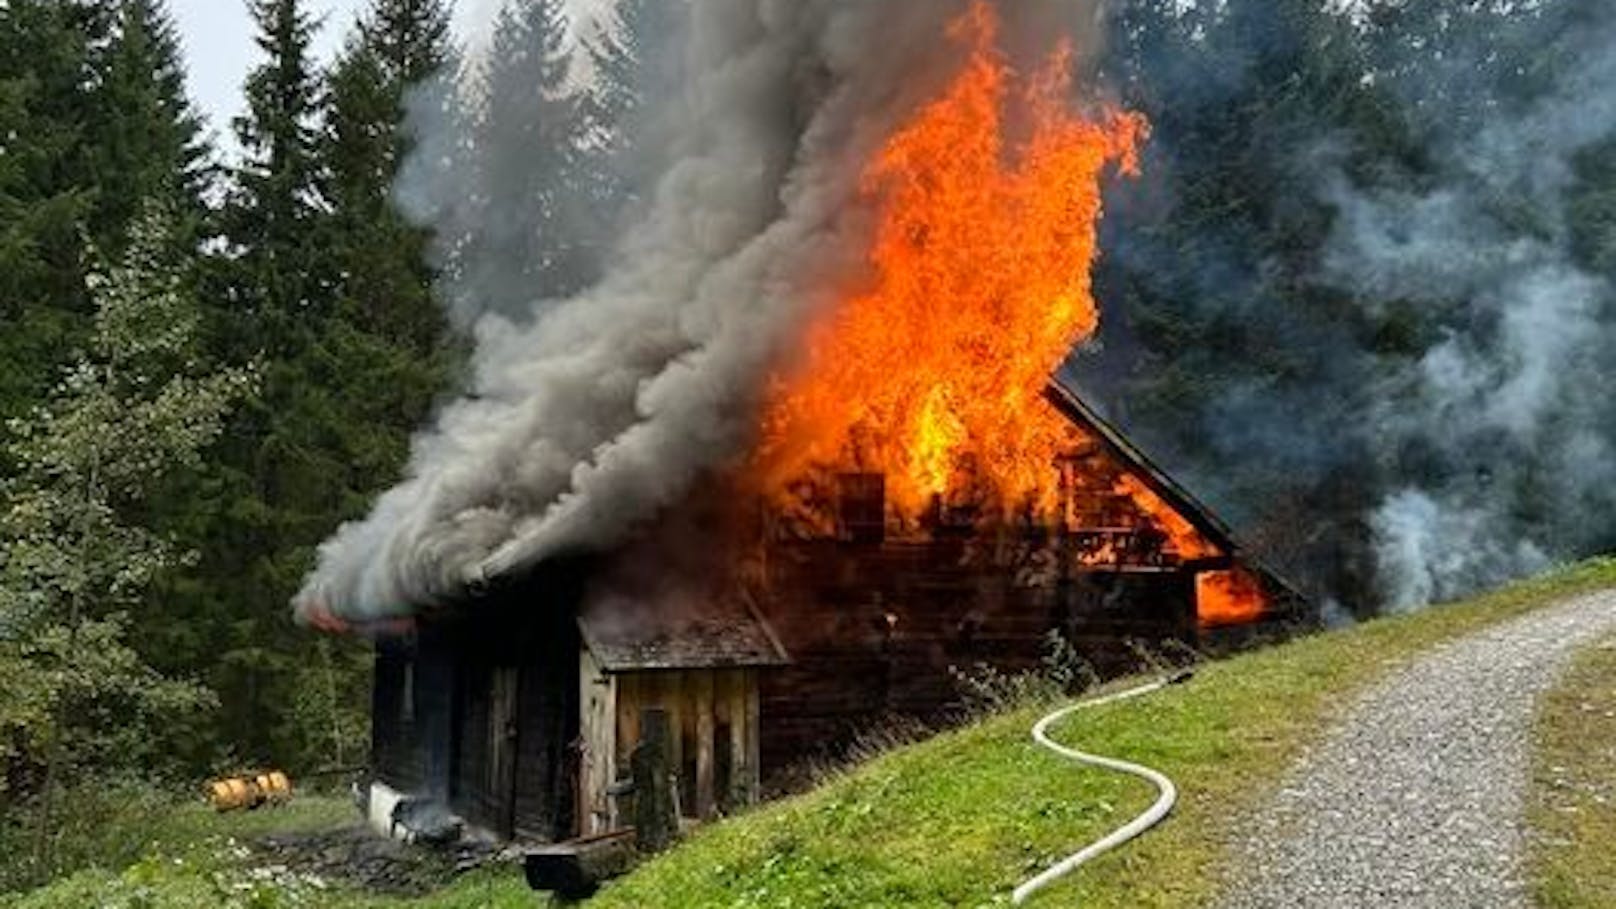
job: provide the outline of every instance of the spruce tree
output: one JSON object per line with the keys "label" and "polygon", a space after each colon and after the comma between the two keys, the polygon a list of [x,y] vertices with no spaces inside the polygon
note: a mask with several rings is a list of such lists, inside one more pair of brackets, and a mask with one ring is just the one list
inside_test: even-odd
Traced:
{"label": "spruce tree", "polygon": [[[1153,125],[1142,181],[1119,183],[1108,200],[1106,253],[1096,268],[1096,294],[1107,305],[1098,345],[1073,360],[1087,390],[1104,398],[1130,433],[1172,469],[1217,478],[1208,493],[1267,559],[1354,602],[1363,578],[1347,576],[1362,559],[1360,512],[1370,477],[1356,437],[1337,428],[1355,423],[1369,380],[1355,374],[1359,360],[1297,354],[1377,332],[1342,295],[1314,280],[1333,214],[1321,197],[1317,136],[1348,147],[1372,133],[1377,148],[1361,157],[1363,167],[1406,153],[1407,143],[1366,69],[1358,33],[1347,17],[1311,0],[1185,6],[1169,0],[1145,0],[1120,7],[1110,22],[1106,75]],[[1282,413],[1289,389],[1338,388],[1328,407],[1295,406],[1293,436],[1233,437],[1228,431],[1227,402],[1262,388]],[[1332,439],[1328,479],[1272,469],[1290,457],[1295,438]],[[1288,532],[1297,513],[1328,529],[1307,540]]]}
{"label": "spruce tree", "polygon": [[257,342],[273,353],[289,353],[296,345],[295,333],[307,328],[302,318],[323,305],[323,273],[316,228],[321,209],[318,181],[318,121],[321,107],[320,84],[310,51],[316,25],[297,0],[251,0],[249,11],[259,31],[255,41],[267,59],[248,74],[245,89],[248,112],[233,123],[243,157],[234,174],[234,195],[226,210],[225,231],[235,249],[234,286],[240,294],[234,302],[252,324]]}
{"label": "spruce tree", "polygon": [[[319,499],[298,498],[299,511],[311,518],[319,515],[317,532],[282,540],[288,554],[306,555],[336,525],[359,516],[376,493],[403,469],[410,439],[443,389],[454,354],[442,313],[433,297],[434,272],[426,263],[431,234],[405,220],[393,201],[394,184],[414,145],[404,126],[409,106],[437,88],[436,75],[453,64],[446,6],[437,0],[372,0],[325,79],[326,117],[319,147],[322,194],[330,209],[322,232],[331,269],[333,310],[321,319],[321,331],[303,366],[334,362],[344,366],[341,383],[316,399],[320,407],[306,416],[320,428],[305,451],[329,460]],[[281,719],[278,748],[300,762],[340,760],[362,746],[368,697],[369,650],[350,641],[320,641],[317,662],[299,661],[290,672],[292,698]],[[279,586],[282,608],[293,589]]]}
{"label": "spruce tree", "polygon": [[209,665],[211,682],[225,704],[221,734],[251,760],[287,758],[279,747],[305,641],[288,626],[285,604],[341,492],[342,456],[328,433],[344,417],[330,403],[345,382],[344,366],[323,356],[320,345],[333,309],[325,201],[320,194],[319,128],[323,112],[321,82],[310,52],[317,25],[298,0],[253,0],[249,7],[264,60],[251,70],[244,85],[248,111],[233,123],[241,150],[222,217],[226,248],[212,263],[205,280],[214,355],[232,359],[263,357],[262,395],[234,417],[210,477],[181,496],[189,506],[171,517],[178,531],[202,551],[201,582],[164,591],[170,609],[195,618],[186,636],[153,642],[176,660]]}
{"label": "spruce tree", "polygon": [[374,0],[366,23],[360,27],[384,68],[383,74],[389,85],[401,92],[409,87],[423,84],[449,62],[452,54],[450,31],[450,5],[443,0]]}
{"label": "spruce tree", "polygon": [[[211,176],[211,151],[203,135],[202,122],[186,94],[184,63],[175,26],[165,0],[121,0],[110,12],[109,41],[96,53],[92,130],[97,178],[96,211],[92,226],[98,246],[111,252],[122,248],[122,230],[149,200],[160,200],[185,222],[199,221],[205,210],[204,196]],[[193,238],[186,222],[175,227],[175,240],[182,245]]]}
{"label": "spruce tree", "polygon": [[361,327],[429,355],[440,346],[443,320],[431,295],[433,276],[427,265],[428,233],[405,222],[391,199],[393,184],[413,146],[405,131],[406,103],[413,93],[435,90],[432,81],[451,61],[448,9],[438,0],[376,0],[362,18],[326,80],[330,109],[321,144],[326,196],[331,202],[338,279],[337,294]]}
{"label": "spruce tree", "polygon": [[185,640],[170,638],[170,650],[192,647],[192,658],[213,662],[212,680],[226,706],[224,736],[249,758],[302,768],[327,762],[359,736],[367,682],[365,650],[350,642],[320,644],[318,666],[306,659],[316,642],[290,623],[288,602],[311,565],[315,548],[337,525],[362,513],[377,491],[402,469],[410,438],[443,388],[449,355],[425,257],[428,235],[400,218],[392,202],[392,184],[410,145],[402,127],[411,85],[449,58],[447,14],[441,2],[376,0],[328,72],[316,72],[308,58],[313,24],[295,0],[262,0],[253,6],[267,60],[248,77],[248,115],[237,124],[245,156],[226,218],[231,245],[215,295],[225,351],[248,345],[267,354],[263,398],[239,417],[231,432],[202,517],[180,516],[203,550],[204,583],[172,592],[178,609],[203,617],[204,628]]}
{"label": "spruce tree", "polygon": [[584,99],[591,150],[584,160],[581,177],[596,216],[588,231],[589,241],[598,247],[609,244],[621,213],[638,202],[633,191],[649,124],[647,113],[657,102],[657,93],[679,83],[677,45],[689,7],[685,0],[619,0],[607,22],[587,45],[593,71],[592,84]]}
{"label": "spruce tree", "polygon": [[594,276],[591,251],[577,240],[571,229],[589,219],[591,199],[580,163],[590,128],[582,97],[572,80],[572,50],[563,0],[512,0],[498,16],[481,82],[481,108],[474,135],[476,228],[467,243],[475,250],[464,279],[484,298],[483,307],[521,313],[534,299],[564,296],[576,291]]}
{"label": "spruce tree", "polygon": [[82,10],[55,0],[12,0],[0,14],[0,196],[0,325],[0,413],[17,414],[43,396],[61,359],[87,336],[90,305],[84,288],[82,227],[92,213],[95,194],[86,152],[89,141],[90,88],[84,77],[96,21]]}

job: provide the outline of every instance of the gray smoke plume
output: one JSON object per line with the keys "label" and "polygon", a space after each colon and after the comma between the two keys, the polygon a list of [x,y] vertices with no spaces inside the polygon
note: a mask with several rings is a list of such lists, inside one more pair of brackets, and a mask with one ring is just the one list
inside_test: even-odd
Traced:
{"label": "gray smoke plume", "polygon": [[[1479,130],[1438,131],[1432,137],[1434,177],[1423,191],[1357,191],[1337,172],[1326,194],[1339,214],[1323,260],[1327,280],[1366,298],[1433,307],[1458,298],[1464,308],[1439,341],[1404,368],[1388,373],[1369,421],[1375,433],[1404,447],[1415,442],[1456,470],[1423,483],[1416,478],[1389,493],[1369,518],[1386,607],[1402,611],[1533,570],[1577,550],[1578,525],[1597,527],[1613,502],[1610,483],[1615,464],[1606,414],[1613,291],[1607,276],[1592,272],[1575,258],[1567,207],[1574,203],[1573,160],[1616,128],[1616,18],[1608,14],[1588,33],[1564,36],[1574,63],[1561,72],[1553,89],[1518,110],[1499,105]],[[1418,108],[1442,114],[1414,85],[1409,100]]]}
{"label": "gray smoke plume", "polygon": [[[1156,306],[1101,325],[1107,349],[1075,366],[1136,434],[1260,543],[1269,542],[1309,588],[1363,611],[1416,609],[1616,543],[1616,413],[1607,390],[1616,374],[1616,275],[1598,244],[1610,244],[1612,223],[1589,217],[1588,163],[1608,159],[1616,131],[1616,6],[1573,0],[1512,4],[1460,4],[1399,0],[1331,5],[1355,21],[1305,20],[1294,14],[1306,2],[1210,4],[1134,31],[1130,76],[1161,114],[1140,197],[1114,207],[1107,251],[1116,267],[1100,288],[1116,304],[1140,286]],[[1176,216],[1172,207],[1219,181],[1250,193],[1220,207],[1218,218]],[[1162,346],[1163,325],[1189,339]]]}
{"label": "gray smoke plume", "polygon": [[[643,204],[605,256],[604,277],[583,292],[557,301],[535,287],[519,313],[496,308],[475,317],[474,373],[467,396],[447,406],[415,442],[406,480],[381,497],[368,517],[344,527],[320,549],[318,564],[296,601],[301,614],[322,607],[352,619],[393,614],[459,596],[467,586],[570,549],[605,546],[680,497],[703,471],[723,463],[746,444],[761,378],[839,279],[860,267],[869,229],[856,187],[858,171],[898,120],[935,92],[962,54],[942,35],[967,0],[919,3],[840,0],[695,0],[679,53],[682,78],[647,126],[658,151],[637,187]],[[418,125],[425,165],[407,169],[401,198],[431,201],[456,183],[440,116]],[[1093,6],[1050,1],[1004,5],[1012,38],[1048,32],[1050,22],[1091,25]],[[468,321],[477,308],[464,286],[456,310]]]}

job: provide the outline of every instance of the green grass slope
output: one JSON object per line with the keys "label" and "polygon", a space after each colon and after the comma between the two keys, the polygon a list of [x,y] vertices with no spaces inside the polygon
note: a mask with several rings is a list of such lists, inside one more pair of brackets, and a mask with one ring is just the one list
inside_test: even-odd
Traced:
{"label": "green grass slope", "polygon": [[[1065,763],[1030,742],[1027,729],[1040,712],[1032,709],[992,719],[877,758],[817,790],[704,829],[682,846],[610,886],[590,904],[594,909],[704,907],[867,907],[1004,905],[1014,884],[1140,812],[1155,795],[1146,784]],[[1350,694],[1426,647],[1578,592],[1616,584],[1616,561],[1602,560],[1573,567],[1460,604],[1371,623],[1205,666],[1192,683],[1150,696],[1081,713],[1053,731],[1056,738],[1087,749],[1141,761],[1169,773],[1183,790],[1178,809],[1165,825],[1121,851],[1104,857],[1033,900],[1032,905],[1155,907],[1203,905],[1216,893],[1223,845],[1239,812],[1270,789],[1305,745],[1328,726],[1329,714]]]}

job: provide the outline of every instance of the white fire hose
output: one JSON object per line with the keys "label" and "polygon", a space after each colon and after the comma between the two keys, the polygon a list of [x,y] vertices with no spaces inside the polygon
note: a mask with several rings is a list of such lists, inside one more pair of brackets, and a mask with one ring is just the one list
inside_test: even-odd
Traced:
{"label": "white fire hose", "polygon": [[1147,810],[1120,828],[1069,856],[1017,887],[1012,894],[1013,903],[1018,904],[1098,856],[1136,838],[1162,821],[1171,811],[1177,801],[1177,789],[1171,779],[1154,769],[1135,763],[1083,752],[1054,742],[1047,734],[1048,728],[1075,712],[1148,694],[1189,680],[1193,673],[1187,670],[1134,688],[1088,700],[1063,708],[1039,720],[1032,729],[1032,739],[1049,749],[1077,762],[1142,778],[1156,787],[1160,795]]}

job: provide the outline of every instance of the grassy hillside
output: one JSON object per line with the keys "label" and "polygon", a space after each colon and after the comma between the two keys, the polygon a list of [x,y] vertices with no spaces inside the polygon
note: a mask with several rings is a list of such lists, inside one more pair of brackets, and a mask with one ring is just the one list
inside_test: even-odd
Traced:
{"label": "grassy hillside", "polygon": [[[683,907],[869,907],[1002,905],[1015,883],[1136,813],[1153,795],[1144,784],[1069,765],[1029,742],[1028,728],[1041,711],[1030,708],[888,753],[814,791],[705,828],[687,843],[609,887],[590,905],[599,909],[679,909]],[[1178,809],[1166,825],[1033,900],[1035,905],[1150,907],[1199,905],[1215,892],[1222,842],[1233,816],[1273,786],[1301,748],[1326,726],[1331,710],[1352,692],[1425,647],[1574,593],[1616,584],[1616,559],[1577,566],[1461,604],[1352,628],[1203,667],[1194,682],[1138,700],[1085,712],[1054,732],[1061,740],[1147,762],[1174,777],[1183,791]],[[25,896],[0,897],[0,909],[53,909],[57,907],[331,907],[335,909],[530,907],[542,904],[510,867],[463,876],[438,892],[414,900],[381,897],[282,867],[242,847],[269,832],[327,829],[354,822],[352,809],[340,800],[305,799],[282,811],[217,816],[194,804],[143,821],[141,861],[87,870]]]}
{"label": "grassy hillside", "polygon": [[1540,705],[1535,732],[1537,748],[1530,808],[1533,833],[1531,869],[1539,905],[1547,909],[1598,909],[1616,904],[1616,642],[1616,638],[1586,652]]}
{"label": "grassy hillside", "polygon": [[[1017,881],[1110,829],[1148,804],[1153,795],[1145,784],[1066,764],[1029,742],[1027,730],[1039,712],[1032,709],[982,723],[876,759],[819,790],[706,829],[685,845],[605,890],[592,907],[667,907],[970,906],[1002,904]],[[1096,751],[1135,758],[1169,773],[1183,789],[1179,808],[1166,825],[1118,853],[1110,854],[1033,900],[1034,906],[1153,907],[1200,905],[1215,892],[1223,842],[1234,814],[1266,792],[1347,695],[1427,646],[1573,593],[1616,583],[1616,561],[1603,560],[1568,569],[1461,604],[1406,617],[1376,622],[1204,667],[1194,682],[1144,699],[1085,712],[1054,732],[1057,738]]]}

